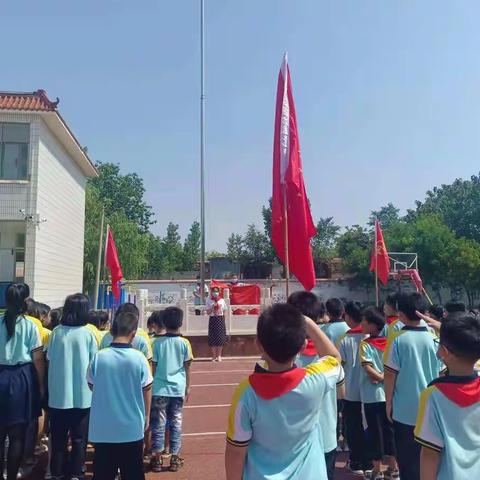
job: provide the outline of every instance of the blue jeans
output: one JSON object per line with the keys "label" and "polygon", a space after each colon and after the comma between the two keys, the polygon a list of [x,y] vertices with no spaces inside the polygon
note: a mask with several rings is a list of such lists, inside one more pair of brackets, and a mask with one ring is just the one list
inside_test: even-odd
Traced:
{"label": "blue jeans", "polygon": [[181,447],[183,409],[184,397],[171,397],[153,396],[152,400],[152,404],[150,422],[152,441],[152,449],[153,453],[161,453],[165,448],[165,439],[166,425],[168,420],[170,435],[170,453],[177,456],[180,451]]}

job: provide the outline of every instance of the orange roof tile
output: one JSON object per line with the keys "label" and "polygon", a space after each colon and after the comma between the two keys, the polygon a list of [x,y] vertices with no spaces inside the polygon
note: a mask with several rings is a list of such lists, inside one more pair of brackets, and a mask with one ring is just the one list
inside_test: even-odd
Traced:
{"label": "orange roof tile", "polygon": [[37,91],[29,93],[0,92],[0,109],[27,111],[56,111],[59,101],[58,97],[55,102],[49,100],[45,91],[43,90],[37,90]]}

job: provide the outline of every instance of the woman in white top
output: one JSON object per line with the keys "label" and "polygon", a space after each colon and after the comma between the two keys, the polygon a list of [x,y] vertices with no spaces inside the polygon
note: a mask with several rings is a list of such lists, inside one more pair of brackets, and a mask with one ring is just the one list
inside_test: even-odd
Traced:
{"label": "woman in white top", "polygon": [[227,343],[228,339],[226,332],[226,329],[224,313],[227,307],[225,301],[220,295],[220,289],[214,286],[211,290],[211,295],[206,302],[207,312],[209,316],[208,342],[212,352],[212,361],[221,361],[222,352],[223,346]]}

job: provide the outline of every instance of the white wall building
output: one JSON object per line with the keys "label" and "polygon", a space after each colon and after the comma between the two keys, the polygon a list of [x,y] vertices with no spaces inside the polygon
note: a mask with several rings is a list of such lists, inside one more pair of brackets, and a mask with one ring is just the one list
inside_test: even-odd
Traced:
{"label": "white wall building", "polygon": [[51,102],[42,89],[32,93],[12,93],[0,92],[0,306],[3,302],[3,292],[8,283],[24,281],[30,285],[32,297],[53,307],[60,306],[68,294],[82,291],[84,238],[85,190],[87,178],[97,176],[96,169],[56,108],[59,101]]}

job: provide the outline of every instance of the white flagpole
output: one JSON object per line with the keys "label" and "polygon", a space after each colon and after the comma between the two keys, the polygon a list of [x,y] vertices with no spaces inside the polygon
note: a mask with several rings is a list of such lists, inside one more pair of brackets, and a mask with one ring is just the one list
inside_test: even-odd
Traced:
{"label": "white flagpole", "polygon": [[98,248],[97,265],[95,282],[94,299],[93,305],[94,309],[98,308],[99,291],[101,270],[102,262],[101,263],[102,256],[103,238],[104,222],[105,212],[105,208],[103,207],[102,211],[100,231],[99,244]]}

